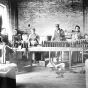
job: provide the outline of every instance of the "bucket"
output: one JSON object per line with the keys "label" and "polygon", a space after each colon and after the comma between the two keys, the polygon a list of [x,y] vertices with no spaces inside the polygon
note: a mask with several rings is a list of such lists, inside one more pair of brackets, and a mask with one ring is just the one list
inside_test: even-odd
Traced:
{"label": "bucket", "polygon": [[10,64],[10,61],[6,61],[6,64]]}
{"label": "bucket", "polygon": [[47,41],[51,41],[52,36],[50,35],[47,36]]}

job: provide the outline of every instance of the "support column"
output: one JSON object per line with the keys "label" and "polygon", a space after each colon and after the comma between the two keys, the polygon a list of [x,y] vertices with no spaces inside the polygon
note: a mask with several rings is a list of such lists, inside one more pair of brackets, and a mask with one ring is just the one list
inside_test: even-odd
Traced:
{"label": "support column", "polygon": [[69,69],[71,69],[71,51],[69,51]]}
{"label": "support column", "polygon": [[88,0],[83,0],[83,32],[82,30],[83,34],[87,32],[85,31],[88,31],[87,27],[88,23],[87,24],[88,20],[87,22],[88,18],[87,20],[88,10],[87,11],[88,7]]}
{"label": "support column", "polygon": [[41,61],[44,61],[44,52],[42,52],[41,55]]}
{"label": "support column", "polygon": [[36,63],[35,56],[35,52],[33,52],[32,55],[32,60],[34,61],[34,65]]}
{"label": "support column", "polygon": [[30,60],[30,64],[32,67],[32,54],[28,49],[28,57]]}
{"label": "support column", "polygon": [[51,62],[50,51],[49,52],[49,62]]}
{"label": "support column", "polygon": [[82,73],[83,71],[83,63],[84,65],[83,60],[83,48],[82,51]]}
{"label": "support column", "polygon": [[88,88],[88,59],[86,59],[85,64],[85,65],[86,77],[85,76],[86,80],[86,88]]}

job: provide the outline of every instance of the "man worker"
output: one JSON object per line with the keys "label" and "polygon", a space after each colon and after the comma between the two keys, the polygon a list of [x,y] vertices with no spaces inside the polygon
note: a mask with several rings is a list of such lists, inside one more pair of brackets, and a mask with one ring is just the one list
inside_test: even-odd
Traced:
{"label": "man worker", "polygon": [[56,24],[56,29],[54,33],[54,36],[52,40],[55,41],[60,41],[60,29],[59,24]]}
{"label": "man worker", "polygon": [[[58,78],[60,75],[60,77],[64,77],[63,74],[65,70],[65,64],[60,61],[61,59],[61,53],[59,52],[57,52],[55,56],[56,57],[51,60],[51,64],[54,66],[57,71],[56,73],[58,74]],[[53,41],[57,42],[61,40],[61,32],[60,25],[58,24],[56,24],[56,29],[54,33]],[[54,59],[57,59],[56,60],[56,62],[53,61]]]}
{"label": "man worker", "polygon": [[[33,46],[31,47],[39,45],[39,37],[35,32],[35,28],[33,28],[32,30],[31,28],[31,33],[28,38],[28,44],[29,42],[28,46],[30,47]],[[37,60],[39,60],[38,56],[40,55],[38,52],[34,53],[35,52],[31,52],[32,58],[33,63],[35,64]],[[32,63],[31,62],[31,64],[32,64]]]}
{"label": "man worker", "polygon": [[30,44],[30,46],[37,46],[39,43],[39,36],[35,33],[35,29],[34,27],[31,31],[31,33],[28,38],[28,40]]}

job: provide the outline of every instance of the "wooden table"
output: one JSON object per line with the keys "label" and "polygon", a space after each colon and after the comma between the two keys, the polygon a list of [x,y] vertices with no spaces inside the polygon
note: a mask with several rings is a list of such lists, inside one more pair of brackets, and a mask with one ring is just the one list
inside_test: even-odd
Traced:
{"label": "wooden table", "polygon": [[[68,51],[69,53],[69,69],[71,69],[71,53],[74,51],[81,51],[82,53],[82,70],[83,68],[83,50],[85,49],[81,48],[77,48],[73,47],[75,48],[71,47],[31,47],[27,50],[30,52],[49,52],[49,61],[51,61],[50,53],[53,51],[57,52],[58,51],[62,51],[60,52],[64,51]],[[34,57],[35,57],[35,56],[34,55]]]}
{"label": "wooden table", "polygon": [[[84,67],[83,60],[83,51],[87,48],[77,47],[79,48],[73,47],[32,47],[28,48],[28,53],[33,52],[33,56],[34,54],[33,59],[35,59],[35,52],[49,52],[49,63],[51,61],[51,57],[50,56],[51,52],[54,52],[52,51],[57,52],[59,51],[63,52],[64,51],[68,51],[69,53],[69,69],[71,69],[71,53],[74,51],[81,51],[82,53],[82,71],[83,69],[83,65]],[[17,51],[18,51],[22,52],[26,50],[24,49],[17,49]],[[32,66],[32,63],[31,64]]]}

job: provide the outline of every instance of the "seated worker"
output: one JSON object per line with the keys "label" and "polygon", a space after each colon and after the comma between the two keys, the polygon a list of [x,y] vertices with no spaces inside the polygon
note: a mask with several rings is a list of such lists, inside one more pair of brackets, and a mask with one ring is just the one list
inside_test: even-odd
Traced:
{"label": "seated worker", "polygon": [[23,34],[22,35],[22,47],[24,48],[28,48],[28,35],[29,34],[25,33]]}
{"label": "seated worker", "polygon": [[12,40],[13,42],[12,43],[13,47],[17,47],[17,46],[16,42],[18,38],[17,37],[17,32],[16,28],[13,32]]}
{"label": "seated worker", "polygon": [[13,47],[19,48],[17,47],[22,44],[20,42],[21,40],[21,34],[18,34],[18,32],[16,28],[13,32],[12,40],[13,42]]}
{"label": "seated worker", "polygon": [[21,44],[22,42],[21,47],[21,48],[25,48],[26,50],[25,52],[24,50],[23,56],[26,56],[28,60],[28,34],[27,33],[23,33],[22,36]]}
{"label": "seated worker", "polygon": [[28,40],[30,44],[30,46],[35,46],[39,45],[39,36],[35,33],[35,29],[34,27],[31,31],[31,33],[28,38]]}

